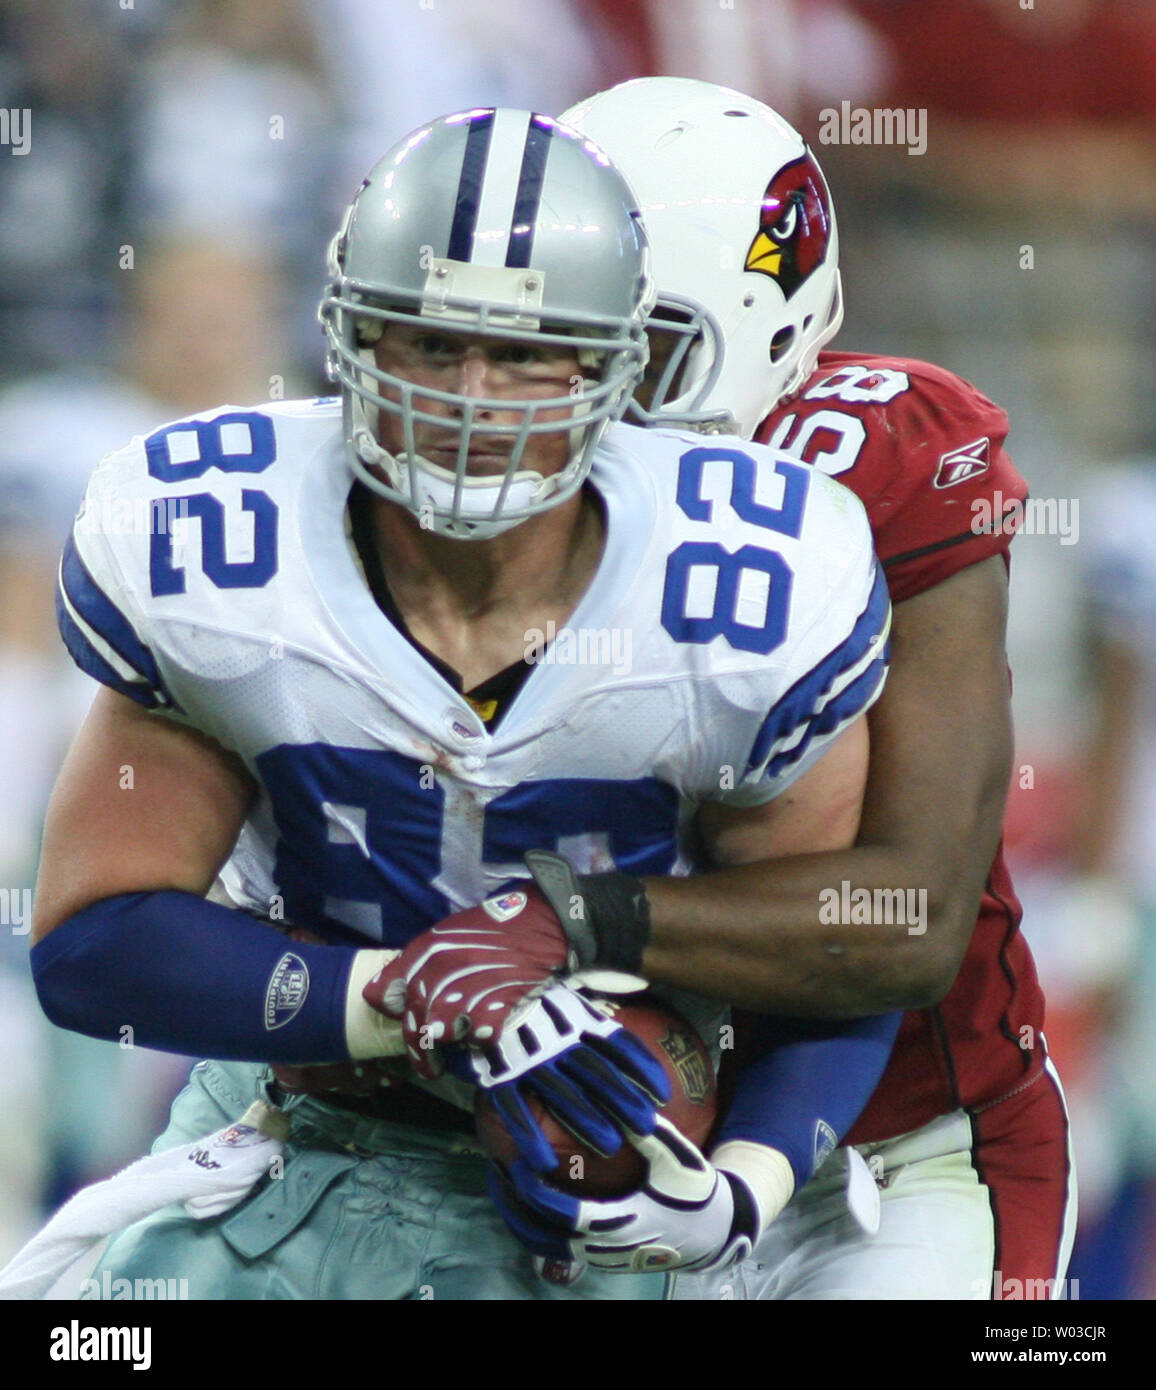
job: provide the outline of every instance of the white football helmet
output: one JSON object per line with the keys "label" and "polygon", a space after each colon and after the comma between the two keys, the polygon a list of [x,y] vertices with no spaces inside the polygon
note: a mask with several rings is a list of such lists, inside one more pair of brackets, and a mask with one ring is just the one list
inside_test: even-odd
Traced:
{"label": "white football helmet", "polygon": [[[647,245],[632,191],[596,145],[547,116],[511,109],[476,109],[440,118],[411,134],[386,154],[364,181],[330,249],[330,283],[319,311],[327,336],[329,373],[342,389],[350,467],[366,486],[415,513],[424,526],[444,536],[482,540],[565,501],[583,484],[604,428],[623,414],[645,367],[648,352],[645,322],[654,300]],[[580,368],[564,394],[545,399],[491,399],[422,387],[378,367],[374,346],[390,324],[416,325],[438,334],[499,339],[574,352]],[[568,463],[550,477],[519,465],[531,436],[567,432]],[[418,452],[416,424],[432,424],[452,438],[457,458],[445,467]],[[475,477],[468,469],[472,437],[480,453],[509,455],[503,471]],[[401,418],[404,448],[390,454],[380,440],[382,411]],[[489,412],[517,415],[514,423],[495,423]]]}
{"label": "white football helmet", "polygon": [[[737,91],[698,80],[656,76],[632,80],[571,107],[561,119],[601,145],[634,188],[646,223],[659,302],[652,318],[652,368],[630,414],[644,424],[673,424],[705,431],[750,435],[778,402],[796,392],[814,368],[821,347],[835,334],[843,318],[836,221],[825,179],[802,137],[769,107]],[[659,329],[675,334],[675,347],[662,350]]]}

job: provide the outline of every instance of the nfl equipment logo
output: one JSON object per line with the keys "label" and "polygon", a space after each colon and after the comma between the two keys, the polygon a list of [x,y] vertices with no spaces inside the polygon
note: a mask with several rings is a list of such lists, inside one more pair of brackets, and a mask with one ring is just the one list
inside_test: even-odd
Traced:
{"label": "nfl equipment logo", "polygon": [[525,893],[515,890],[487,899],[482,905],[487,914],[497,922],[505,922],[518,915],[523,909],[528,901]]}
{"label": "nfl equipment logo", "polygon": [[838,1138],[836,1132],[825,1120],[817,1119],[813,1139],[813,1165],[817,1169],[838,1144]]}
{"label": "nfl equipment logo", "polygon": [[265,1029],[271,1031],[283,1026],[296,1016],[307,995],[309,987],[309,973],[305,962],[295,954],[287,953],[278,962],[269,981],[265,1004]]}

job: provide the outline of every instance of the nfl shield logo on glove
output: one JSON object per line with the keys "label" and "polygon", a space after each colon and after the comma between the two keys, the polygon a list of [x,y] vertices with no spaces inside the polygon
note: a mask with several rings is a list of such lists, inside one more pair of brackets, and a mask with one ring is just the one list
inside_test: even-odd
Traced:
{"label": "nfl shield logo on glove", "polygon": [[485,912],[495,921],[500,923],[508,921],[519,914],[527,904],[527,897],[525,893],[515,890],[486,899],[482,905]]}

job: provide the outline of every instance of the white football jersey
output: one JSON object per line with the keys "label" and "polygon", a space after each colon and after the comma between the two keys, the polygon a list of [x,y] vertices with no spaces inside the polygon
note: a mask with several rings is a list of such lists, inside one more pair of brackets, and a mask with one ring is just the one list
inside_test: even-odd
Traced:
{"label": "white football jersey", "polygon": [[691,820],[701,800],[764,802],[787,787],[881,691],[890,608],[861,503],[829,477],[762,445],[617,425],[606,434],[590,477],[605,506],[606,540],[600,567],[565,629],[527,634],[527,648],[547,644],[493,730],[376,604],[347,531],[350,482],[338,402],[327,399],[217,410],[168,425],[104,459],[96,469],[62,565],[58,609],[63,635],[82,669],[159,713],[188,722],[242,757],[261,791],[223,880],[235,904],[324,931],[341,926],[375,942],[398,947],[449,913],[476,903],[526,872],[521,856],[528,848],[556,848],[582,872],[616,868],[640,875],[684,874],[693,870]]}

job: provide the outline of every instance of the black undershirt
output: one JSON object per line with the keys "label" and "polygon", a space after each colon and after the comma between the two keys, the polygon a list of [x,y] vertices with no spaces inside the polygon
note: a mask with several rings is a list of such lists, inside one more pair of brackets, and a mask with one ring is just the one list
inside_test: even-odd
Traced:
{"label": "black undershirt", "polygon": [[372,499],[363,483],[355,482],[348,503],[353,541],[361,561],[369,588],[381,610],[405,638],[448,684],[468,702],[491,733],[495,730],[533,669],[534,663],[525,659],[518,660],[468,691],[464,691],[462,677],[458,672],[416,640],[410,631],[389,589],[379,556],[372,518]]}

